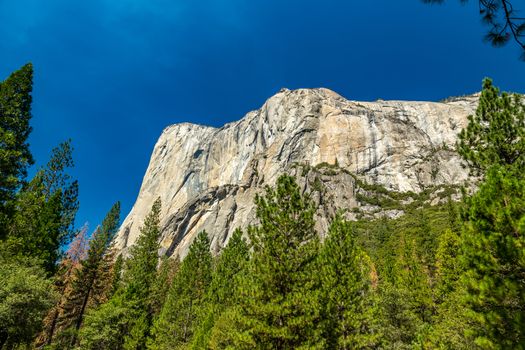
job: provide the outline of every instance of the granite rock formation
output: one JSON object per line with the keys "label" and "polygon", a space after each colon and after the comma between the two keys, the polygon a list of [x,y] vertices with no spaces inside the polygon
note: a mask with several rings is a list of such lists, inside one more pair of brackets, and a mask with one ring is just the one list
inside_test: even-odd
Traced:
{"label": "granite rock formation", "polygon": [[[467,116],[474,113],[478,98],[478,94],[441,102],[422,102],[390,101],[360,102],[347,100],[329,89],[316,89],[282,90],[272,97],[258,110],[250,112],[242,119],[219,128],[183,123],[170,126],[165,129],[156,144],[135,205],[123,223],[116,239],[117,247],[125,251],[136,241],[142,221],[159,195],[163,203],[161,223],[162,227],[161,254],[184,256],[197,233],[205,229],[211,237],[213,251],[217,252],[224,246],[234,229],[255,223],[253,198],[268,185],[273,185],[278,176],[284,172],[294,174],[305,191],[309,191],[319,205],[318,215],[318,229],[321,234],[325,232],[329,219],[337,209],[343,209],[349,219],[362,215],[401,215],[403,210],[381,206],[376,202],[363,200],[372,188],[380,187],[390,191],[417,194],[429,188],[435,188],[437,193],[446,186],[463,184],[468,174],[454,150],[458,132],[467,125]],[[414,199],[409,196],[405,196],[406,202]]]}

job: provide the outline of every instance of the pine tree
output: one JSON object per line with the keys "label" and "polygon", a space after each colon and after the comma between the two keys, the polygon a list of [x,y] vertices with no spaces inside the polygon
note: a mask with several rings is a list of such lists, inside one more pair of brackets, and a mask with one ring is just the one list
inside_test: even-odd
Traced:
{"label": "pine tree", "polygon": [[[79,344],[81,349],[98,349],[102,348],[121,349],[144,349],[146,340],[149,334],[152,320],[155,313],[155,302],[154,295],[160,297],[156,292],[155,288],[158,274],[157,270],[160,228],[159,227],[159,218],[161,207],[160,199],[157,199],[140,230],[141,234],[130,250],[128,259],[124,261],[120,255],[112,267],[110,276],[107,280],[109,300],[100,306],[89,311],[86,317],[86,321],[79,334]],[[120,279],[119,264],[124,265],[124,270]]]}
{"label": "pine tree", "polygon": [[455,291],[459,279],[463,273],[463,269],[460,263],[459,259],[461,251],[460,236],[455,232],[449,229],[444,232],[439,238],[439,245],[436,254],[436,265],[437,269],[436,273],[435,292],[435,298],[438,304],[443,302],[451,292]]}
{"label": "pine tree", "polygon": [[402,348],[412,346],[423,340],[419,338],[424,338],[428,332],[434,312],[434,304],[431,291],[429,277],[416,251],[415,240],[402,236],[397,259],[393,268],[394,280],[382,284],[380,292],[383,321],[383,330],[386,346],[390,348]]}
{"label": "pine tree", "polygon": [[249,248],[247,242],[243,239],[241,230],[237,229],[233,233],[226,246],[222,251],[216,262],[212,275],[212,280],[206,296],[206,301],[199,318],[199,326],[195,334],[192,344],[192,349],[201,349],[209,347],[210,340],[212,333],[212,329],[217,320],[226,309],[234,306],[237,300],[238,290],[238,281],[241,273],[243,273],[249,260]]}
{"label": "pine tree", "polygon": [[314,228],[315,222],[313,217],[315,209],[309,195],[303,195],[293,177],[282,175],[278,180],[275,188],[267,188],[264,196],[257,196],[255,200],[257,207],[256,213],[260,222],[259,226],[249,227],[248,233],[253,254],[247,271],[240,282],[240,303],[236,313],[230,315],[238,326],[236,330],[232,330],[227,334],[231,341],[242,343],[244,348],[250,348],[250,344],[256,344],[256,348],[295,349],[300,348],[322,348],[324,344],[318,324],[320,320],[319,290],[316,275],[316,262],[319,243],[317,234]]}
{"label": "pine tree", "polygon": [[43,193],[44,188],[40,172],[20,191],[15,202],[15,209],[8,227],[8,235],[7,240],[13,248],[13,253],[26,256],[31,256],[36,257],[50,274],[54,273],[59,255],[60,244],[59,241],[61,221],[60,213],[61,209],[61,193],[57,193],[47,200]]}
{"label": "pine tree", "polygon": [[436,280],[433,288],[437,311],[432,321],[432,327],[428,335],[423,342],[425,348],[456,349],[472,349],[476,347],[469,337],[465,334],[468,328],[468,321],[466,313],[467,308],[464,301],[465,289],[462,283],[461,279],[464,269],[460,262],[461,250],[461,242],[459,234],[449,229],[444,232],[439,238],[439,245],[436,254]]}
{"label": "pine tree", "polygon": [[321,292],[321,298],[323,307],[324,335],[329,349],[358,349],[371,348],[378,345],[380,337],[375,319],[377,319],[377,306],[373,304],[375,297],[372,293],[371,273],[372,269],[370,258],[356,245],[352,230],[352,225],[348,222],[343,221],[338,215],[331,224],[328,237],[325,241],[321,250],[319,262],[320,266]]}
{"label": "pine tree", "polygon": [[483,89],[475,116],[470,117],[468,126],[460,135],[459,151],[468,164],[484,176],[478,192],[466,199],[463,217],[465,223],[462,234],[461,243],[462,261],[466,270],[463,282],[466,293],[465,301],[468,307],[470,326],[469,335],[473,337],[478,347],[490,349],[525,349],[525,343],[525,272],[525,176],[525,106],[522,95],[500,93],[487,78],[483,84]]}
{"label": "pine tree", "polygon": [[155,321],[152,331],[152,337],[148,345],[148,349],[178,349],[186,347],[190,344],[196,328],[199,314],[204,304],[206,292],[211,280],[212,264],[212,257],[210,251],[210,242],[206,232],[202,230],[192,244],[188,254],[182,263],[180,270],[176,276],[171,287],[166,301],[159,316]]}
{"label": "pine tree", "polygon": [[63,259],[60,264],[54,277],[54,288],[59,296],[57,302],[48,312],[43,323],[43,328],[39,335],[35,341],[35,346],[39,348],[45,345],[50,345],[53,340],[59,319],[63,312],[63,306],[71,292],[72,286],[72,280],[76,269],[80,268],[81,263],[87,256],[88,243],[87,230],[86,224],[77,234],[66,252]]}
{"label": "pine tree", "polygon": [[66,172],[66,168],[73,166],[72,149],[69,141],[61,144],[53,150],[51,158],[47,165],[37,173],[33,179],[21,189],[14,202],[14,212],[8,230],[8,238],[12,245],[17,245],[16,250],[18,254],[35,256],[41,260],[43,265],[50,274],[54,273],[61,254],[61,248],[69,243],[74,234],[74,221],[78,206],[78,183],[72,179]]}
{"label": "pine tree", "polygon": [[12,214],[12,202],[27,173],[27,167],[34,163],[27,140],[31,131],[29,123],[31,116],[31,111],[33,75],[33,68],[31,64],[27,64],[17,71],[13,73],[4,81],[0,83],[0,239],[4,239],[7,233],[5,229]]}
{"label": "pine tree", "polygon": [[120,204],[118,201],[108,213],[104,219],[101,226],[97,228],[90,242],[89,248],[86,259],[82,261],[81,268],[77,269],[74,276],[71,297],[64,303],[64,314],[60,321],[60,329],[64,336],[57,340],[63,347],[68,348],[75,346],[77,341],[77,333],[82,324],[85,313],[89,307],[94,307],[98,305],[98,298],[101,291],[97,287],[106,286],[109,282],[100,284],[100,267],[104,260],[104,257],[118,228],[120,211]]}
{"label": "pine tree", "polygon": [[525,107],[523,96],[515,94],[500,93],[499,89],[492,85],[492,80],[487,78],[483,82],[483,88],[475,115],[469,117],[469,124],[459,135],[460,141],[458,145],[458,151],[474,172],[478,174],[486,172],[491,166],[496,164],[504,166],[515,165],[521,169],[525,169]]}
{"label": "pine tree", "polygon": [[478,345],[483,348],[492,349],[525,349],[525,249],[525,182],[522,169],[518,172],[499,166],[493,166],[488,170],[484,182],[477,193],[467,201],[468,209],[465,216],[467,223],[464,231],[462,244],[463,258],[466,268],[465,284],[467,289],[467,304],[470,310],[470,316],[476,325],[472,331]]}
{"label": "pine tree", "polygon": [[78,196],[78,181],[73,179],[65,170],[74,167],[73,154],[73,149],[70,139],[61,143],[52,150],[51,157],[47,164],[41,171],[44,189],[43,194],[48,199],[59,194],[61,203],[59,236],[57,240],[61,246],[68,244],[75,233],[74,228],[75,217],[79,207]]}
{"label": "pine tree", "polygon": [[149,334],[154,312],[151,296],[157,275],[158,251],[160,247],[158,242],[160,234],[160,220],[161,202],[159,197],[154,203],[150,212],[146,218],[144,224],[141,228],[141,233],[135,244],[130,248],[130,256],[126,261],[126,267],[123,278],[124,287],[122,293],[129,311],[134,317],[129,317],[130,323],[129,327],[130,333],[125,339],[124,349],[144,349],[146,340]]}
{"label": "pine tree", "polygon": [[158,316],[165,302],[171,286],[176,275],[180,269],[180,260],[178,257],[174,258],[168,258],[167,256],[163,256],[160,263],[154,283],[151,288],[151,292],[149,296],[153,314],[154,317]]}
{"label": "pine tree", "polygon": [[110,291],[108,296],[111,298],[119,289],[121,285],[122,276],[124,263],[124,259],[122,255],[123,254],[119,254],[115,260],[113,267],[110,287]]}

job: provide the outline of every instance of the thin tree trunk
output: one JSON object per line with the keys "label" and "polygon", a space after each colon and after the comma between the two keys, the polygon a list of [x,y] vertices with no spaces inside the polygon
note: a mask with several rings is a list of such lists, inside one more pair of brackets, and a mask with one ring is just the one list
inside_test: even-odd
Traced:
{"label": "thin tree trunk", "polygon": [[92,288],[92,283],[91,285],[87,292],[85,297],[84,298],[80,312],[76,321],[75,328],[76,332],[72,335],[72,339],[70,345],[71,348],[75,346],[77,341],[77,334],[82,324],[83,319],[83,315],[84,315]]}

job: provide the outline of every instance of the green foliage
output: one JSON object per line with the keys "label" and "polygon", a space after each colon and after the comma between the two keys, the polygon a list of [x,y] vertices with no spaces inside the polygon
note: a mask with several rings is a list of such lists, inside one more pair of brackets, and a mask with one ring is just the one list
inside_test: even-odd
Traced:
{"label": "green foliage", "polygon": [[247,243],[242,237],[242,231],[238,228],[234,232],[228,243],[221,253],[216,262],[212,275],[212,280],[206,295],[206,301],[200,315],[199,326],[195,334],[192,344],[192,348],[197,349],[205,348],[209,346],[213,331],[212,329],[217,323],[218,319],[226,309],[230,308],[235,306],[239,292],[239,279],[241,274],[245,272],[246,266],[249,260],[249,248]]}
{"label": "green foliage", "polygon": [[125,305],[124,301],[120,298],[112,298],[109,302],[102,304],[99,308],[91,310],[86,314],[84,324],[79,333],[79,348],[83,350],[97,350],[104,349],[123,350],[124,337],[128,332],[129,309]]}
{"label": "green foliage", "polygon": [[448,229],[439,237],[439,245],[436,254],[436,272],[434,288],[434,298],[437,309],[432,322],[432,328],[425,338],[422,342],[426,348],[465,349],[471,349],[476,347],[471,338],[466,335],[469,327],[469,321],[467,317],[467,307],[464,301],[465,291],[461,278],[464,272],[464,268],[460,261],[461,253],[461,238],[458,233]]}
{"label": "green foliage", "polygon": [[231,349],[246,350],[264,348],[265,344],[257,344],[254,339],[251,332],[246,323],[246,319],[243,315],[243,311],[240,306],[236,305],[225,310],[216,321],[212,329],[208,345],[209,349],[217,350],[222,349]]}
{"label": "green foliage", "polygon": [[452,229],[448,203],[434,206],[428,206],[408,211],[403,215],[394,219],[389,219],[385,217],[373,220],[360,220],[355,223],[354,228],[358,242],[372,259],[377,269],[381,279],[393,281],[398,273],[395,269],[396,261],[400,259],[405,246],[403,242],[407,242],[415,248],[415,253],[423,265],[423,269],[431,275],[436,269],[434,252],[438,249],[439,237],[448,229]]}
{"label": "green foliage", "polygon": [[72,168],[74,165],[72,154],[73,150],[70,140],[63,142],[53,149],[51,157],[46,166],[42,170],[42,180],[44,187],[44,194],[48,199],[60,192],[61,202],[61,221],[59,242],[62,245],[68,244],[75,233],[74,228],[74,220],[79,207],[78,196],[78,181],[72,179],[70,175],[66,173],[66,169]]}
{"label": "green foliage", "polygon": [[428,272],[427,274],[416,251],[414,241],[404,239],[399,246],[399,251],[393,266],[393,280],[387,281],[380,285],[381,304],[383,315],[383,330],[386,346],[393,348],[409,348],[416,345],[419,341],[419,337],[426,332],[430,325],[434,306]]}
{"label": "green foliage", "polygon": [[[0,349],[11,349],[18,345],[29,344],[40,329],[44,317],[47,311],[54,303],[56,296],[53,290],[51,280],[47,279],[45,272],[35,261],[21,258],[13,259],[0,254]],[[0,250],[5,247],[1,244]]]}
{"label": "green foliage", "polygon": [[78,183],[72,180],[66,172],[66,168],[73,166],[72,155],[72,149],[69,141],[61,144],[53,150],[52,156],[46,167],[40,170],[30,182],[24,186],[17,196],[14,202],[14,211],[8,229],[8,239],[12,245],[16,245],[16,254],[31,255],[39,258],[48,272],[51,273],[55,271],[62,247],[70,242],[75,233],[73,228],[75,216],[78,209]]}
{"label": "green foliage", "polygon": [[75,346],[77,341],[77,332],[81,327],[85,314],[89,307],[97,307],[105,298],[102,297],[110,285],[107,274],[101,274],[101,271],[107,271],[109,268],[103,265],[108,262],[104,258],[106,254],[119,225],[120,209],[120,203],[116,202],[113,206],[104,219],[101,226],[97,228],[91,239],[86,259],[82,261],[79,269],[75,270],[73,281],[71,294],[63,307],[64,311],[59,322],[61,332],[67,332],[72,336],[68,337],[61,337],[56,341],[61,343],[63,348],[67,348]]}
{"label": "green foliage", "polygon": [[436,254],[436,278],[435,297],[438,304],[446,300],[449,294],[453,292],[457,287],[458,281],[464,270],[460,263],[459,259],[461,252],[460,236],[455,232],[449,229],[442,234],[439,239],[439,245]]}
{"label": "green foliage", "polygon": [[150,295],[148,296],[154,317],[158,316],[164,304],[175,276],[180,269],[180,261],[178,257],[170,259],[166,256],[162,256],[159,268],[156,274],[156,277],[151,289]]}
{"label": "green foliage", "polygon": [[33,73],[33,68],[31,64],[27,64],[17,71],[13,73],[4,81],[0,83],[0,239],[4,238],[6,234],[5,228],[12,212],[12,202],[27,173],[27,167],[34,163],[27,141],[31,128],[29,124],[31,117],[31,112]]}
{"label": "green foliage", "polygon": [[283,175],[278,180],[275,188],[267,188],[264,196],[257,196],[255,200],[257,207],[256,211],[260,224],[249,227],[248,232],[253,253],[247,272],[243,274],[240,283],[240,292],[239,307],[227,315],[234,320],[238,327],[227,331],[229,342],[244,344],[242,348],[248,348],[248,344],[256,344],[256,348],[278,348],[282,349],[303,348],[322,348],[324,344],[320,326],[316,326],[320,320],[320,306],[318,284],[316,277],[316,262],[319,244],[314,225],[314,207],[309,196],[303,195],[292,176]]}
{"label": "green foliage", "polygon": [[373,268],[370,259],[356,244],[351,223],[343,221],[338,215],[331,224],[328,237],[325,241],[321,249],[319,261],[320,269],[319,273],[321,281],[321,299],[323,307],[324,335],[329,349],[362,349],[377,346],[380,339],[379,329],[377,320],[378,316],[378,311],[375,298],[373,294],[371,275]]}
{"label": "green foliage", "polygon": [[154,323],[152,331],[152,338],[148,345],[149,349],[177,349],[189,346],[197,326],[197,322],[201,309],[205,304],[205,297],[211,281],[212,269],[212,257],[210,251],[210,242],[207,233],[204,231],[199,233],[192,245],[188,254],[182,263],[180,271],[175,277],[164,305],[159,316]]}
{"label": "green foliage", "polygon": [[32,256],[38,258],[49,273],[54,272],[59,253],[60,246],[61,210],[61,194],[57,193],[47,200],[44,194],[44,188],[41,176],[38,173],[33,180],[28,184],[24,188],[19,194],[16,200],[15,211],[9,226],[9,233],[7,240],[13,248],[12,252],[19,255]]}
{"label": "green foliage", "polygon": [[147,300],[156,276],[156,270],[158,261],[158,257],[160,228],[159,228],[161,204],[160,197],[154,203],[150,212],[146,218],[143,226],[140,230],[141,233],[136,242],[130,249],[130,256],[126,261],[126,266],[124,276],[124,283],[125,285],[124,292],[126,299],[136,301],[141,304],[139,308],[148,309]]}
{"label": "green foliage", "polygon": [[141,228],[141,233],[135,244],[130,251],[130,256],[126,263],[126,267],[123,278],[123,285],[122,293],[128,308],[135,317],[128,317],[130,333],[125,338],[124,349],[144,349],[146,341],[152,321],[154,309],[153,302],[151,298],[155,281],[157,277],[157,270],[160,229],[159,225],[160,221],[161,202],[159,197],[153,205]]}
{"label": "green foliage", "polygon": [[120,288],[121,284],[123,270],[124,260],[122,256],[122,254],[119,254],[115,260],[113,267],[111,285],[110,294],[107,296],[112,297],[116,292]]}
{"label": "green foliage", "polygon": [[[125,262],[120,255],[113,266],[111,279],[105,281],[110,283],[110,297],[109,301],[87,313],[84,326],[80,329],[79,342],[81,349],[145,349],[147,339],[155,308],[155,297],[161,297],[156,291],[154,287],[157,282],[158,242],[160,232],[159,227],[159,218],[161,207],[161,202],[158,198],[154,203],[140,230],[141,234],[134,246],[130,249],[129,257]],[[114,224],[118,222],[118,212],[112,210],[103,224],[100,232],[109,232],[113,238]],[[124,268],[122,279],[120,277],[123,264]]]}
{"label": "green foliage", "polygon": [[522,96],[515,94],[500,93],[490,79],[485,79],[478,107],[475,115],[469,117],[469,124],[459,135],[460,141],[457,150],[473,170],[479,174],[484,172],[493,165],[509,166],[514,165],[521,169],[525,169],[525,107]]}
{"label": "green foliage", "polygon": [[471,316],[477,326],[473,331],[477,344],[484,348],[504,348],[523,349],[525,345],[525,319],[523,311],[525,307],[525,185],[523,172],[517,173],[500,166],[494,166],[488,170],[484,182],[477,193],[467,201],[467,209],[465,216],[467,223],[463,236],[463,251],[466,270],[465,282],[467,290],[467,302],[471,312]]}

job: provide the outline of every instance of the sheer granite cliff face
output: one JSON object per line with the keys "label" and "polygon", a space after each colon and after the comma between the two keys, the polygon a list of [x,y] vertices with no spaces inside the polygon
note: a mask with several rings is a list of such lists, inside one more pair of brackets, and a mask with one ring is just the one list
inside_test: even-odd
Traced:
{"label": "sheer granite cliff face", "polygon": [[[459,132],[467,123],[467,116],[474,113],[477,102],[477,94],[443,103],[392,101],[360,102],[348,100],[327,89],[303,89],[291,91],[284,89],[271,98],[258,110],[250,112],[241,120],[216,128],[185,123],[173,125],[164,130],[155,147],[136,202],[123,224],[116,239],[117,247],[125,251],[136,241],[141,226],[155,199],[160,196],[163,205],[161,220],[162,231],[161,254],[184,256],[197,233],[206,229],[212,241],[212,250],[217,251],[224,246],[234,229],[255,223],[253,197],[264,189],[264,185],[273,185],[280,174],[287,172],[295,175],[305,190],[313,191],[313,198],[321,205],[318,214],[318,227],[321,234],[337,208],[347,209],[347,215],[351,218],[354,207],[366,211],[368,204],[360,202],[356,194],[363,190],[357,183],[379,184],[390,190],[420,192],[429,186],[460,184],[466,179],[468,171],[462,167],[460,159],[453,150]],[[321,171],[327,165],[331,171]],[[388,215],[397,215],[394,210]]]}

